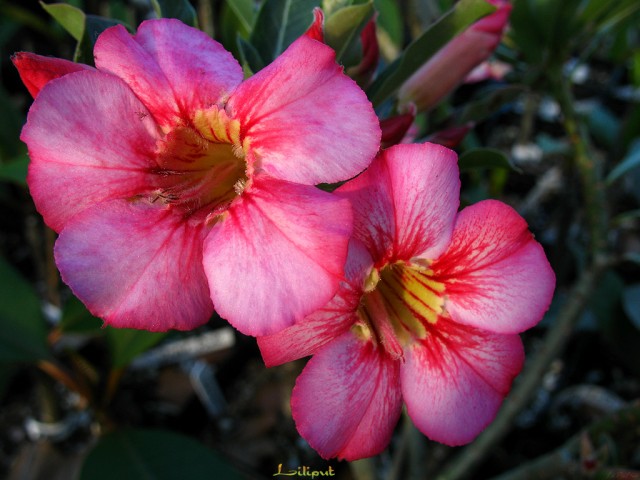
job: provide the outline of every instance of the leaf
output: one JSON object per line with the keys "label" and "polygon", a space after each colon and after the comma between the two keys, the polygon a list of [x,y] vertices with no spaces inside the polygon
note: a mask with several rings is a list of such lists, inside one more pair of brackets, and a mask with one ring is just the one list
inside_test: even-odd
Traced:
{"label": "leaf", "polygon": [[118,368],[127,366],[136,356],[144,352],[162,340],[167,334],[167,332],[151,332],[143,330],[129,329],[120,329],[107,326],[106,329],[107,338],[110,348],[113,367]]}
{"label": "leaf", "polygon": [[25,122],[24,114],[23,114],[4,87],[0,86],[0,161],[5,161],[17,156],[26,150],[24,145],[19,139],[21,129]]}
{"label": "leaf", "polygon": [[86,15],[85,22],[85,30],[82,39],[77,45],[74,57],[74,61],[83,63],[89,65],[94,65],[93,52],[96,40],[101,33],[108,28],[123,23],[119,21],[104,17],[92,15]]}
{"label": "leaf", "polygon": [[248,34],[251,30],[255,19],[254,3],[253,0],[226,0],[225,4],[231,12],[232,11],[239,23],[242,29],[240,33]]}
{"label": "leaf", "polygon": [[632,143],[627,154],[623,160],[610,172],[606,178],[607,185],[611,185],[615,181],[630,171],[640,166],[640,137]]}
{"label": "leaf", "polygon": [[44,10],[52,16],[76,41],[80,42],[84,36],[85,28],[85,13],[80,9],[68,4],[62,3],[46,4],[41,1],[40,4]]}
{"label": "leaf", "polygon": [[344,7],[331,15],[325,22],[325,42],[336,51],[336,61],[346,66],[356,65],[360,60],[362,49],[360,39],[360,34],[362,30],[373,15],[374,11],[373,2],[371,1],[364,4]]}
{"label": "leaf", "polygon": [[376,20],[378,30],[384,32],[393,45],[397,48],[402,47],[403,37],[403,25],[401,12],[398,3],[393,0],[375,0],[374,3],[375,7],[379,14]]}
{"label": "leaf", "polygon": [[67,301],[64,306],[61,320],[58,326],[62,333],[78,333],[101,332],[103,322],[99,319],[93,316],[87,309],[81,301],[74,296]]}
{"label": "leaf", "polygon": [[487,89],[483,89],[479,94],[470,101],[466,103],[464,107],[456,116],[455,124],[462,125],[472,122],[478,122],[483,120],[493,114],[506,104],[513,102],[523,94],[528,88],[522,85],[510,85],[502,87],[492,87]]}
{"label": "leaf", "polygon": [[28,157],[26,154],[1,165],[0,163],[0,180],[12,182],[26,187],[26,179],[29,161]]}
{"label": "leaf", "polygon": [[493,12],[495,8],[484,0],[460,0],[455,6],[408,46],[398,59],[386,68],[369,88],[367,92],[370,99],[375,106],[379,105],[398,89],[402,83],[408,79],[413,73],[452,39],[472,24],[481,18]]}
{"label": "leaf", "polygon": [[246,72],[251,74],[260,70],[266,66],[259,53],[253,45],[238,35],[236,40],[241,62],[245,71]]}
{"label": "leaf", "polygon": [[489,148],[476,148],[462,153],[459,158],[459,167],[461,171],[476,169],[487,168],[492,169],[497,168],[513,170],[517,170],[510,162],[508,157],[500,150]]}
{"label": "leaf", "polygon": [[80,480],[143,480],[147,479],[160,480],[173,480],[177,479],[200,480],[222,479],[227,480],[241,480],[245,478],[222,458],[213,451],[189,437],[163,430],[127,429],[108,434],[101,438],[85,460],[80,476]]}
{"label": "leaf", "polygon": [[198,24],[196,11],[195,10],[188,0],[151,0],[153,8],[159,18],[173,18],[181,20],[184,23],[197,28]]}
{"label": "leaf", "polygon": [[47,329],[40,308],[40,300],[31,286],[21,275],[0,256],[0,283],[2,287],[0,291],[0,363],[11,362],[29,362],[51,358],[47,342]]}
{"label": "leaf", "polygon": [[618,137],[620,130],[620,122],[617,117],[605,106],[601,102],[596,102],[589,110],[587,116],[587,124],[590,132],[593,138],[608,149],[612,149]]}
{"label": "leaf", "polygon": [[640,283],[636,283],[625,287],[622,296],[623,307],[626,314],[634,326],[640,331]]}
{"label": "leaf", "polygon": [[259,53],[265,65],[270,63],[279,55],[295,40],[306,31],[313,21],[313,9],[319,5],[320,0],[265,0],[258,14],[253,31],[250,38],[251,43]]}

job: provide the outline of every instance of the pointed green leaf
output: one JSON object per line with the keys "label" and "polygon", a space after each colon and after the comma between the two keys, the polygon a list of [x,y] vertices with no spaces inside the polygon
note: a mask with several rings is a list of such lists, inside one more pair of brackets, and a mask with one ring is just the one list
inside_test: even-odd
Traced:
{"label": "pointed green leaf", "polygon": [[510,162],[508,157],[500,150],[489,148],[474,148],[476,149],[469,150],[460,155],[459,160],[459,167],[461,171],[475,169],[487,168],[492,169],[497,168],[515,170],[514,166]]}
{"label": "pointed green leaf", "polygon": [[13,267],[0,257],[0,309],[0,363],[10,362],[33,361],[50,358],[50,354],[47,343],[47,329],[40,308],[40,300],[31,286]]}
{"label": "pointed green leaf", "polygon": [[362,30],[373,15],[374,11],[373,1],[364,4],[345,7],[337,11],[327,18],[325,22],[325,42],[336,51],[336,61],[346,66],[356,65],[360,62],[362,49],[360,39],[360,34]]}
{"label": "pointed green leaf", "polygon": [[197,28],[198,24],[196,11],[195,10],[188,0],[151,0],[152,5],[156,13],[159,18],[173,18],[181,20],[183,23]]}
{"label": "pointed green leaf", "polygon": [[640,166],[640,139],[637,139],[632,143],[626,156],[609,174],[606,179],[606,183],[610,185],[615,181],[630,171]]}
{"label": "pointed green leaf", "polygon": [[251,31],[256,15],[254,8],[254,4],[253,0],[226,0],[225,3],[226,7],[232,12],[243,30],[239,31],[244,35],[243,36]]}
{"label": "pointed green leaf", "polygon": [[250,40],[266,64],[270,63],[279,55],[295,40],[304,33],[313,22],[313,9],[319,5],[320,0],[265,0],[258,14]]}
{"label": "pointed green leaf", "polygon": [[266,66],[258,51],[256,49],[251,43],[238,36],[236,39],[241,63],[246,73],[252,74],[260,70]]}
{"label": "pointed green leaf", "polygon": [[245,478],[220,456],[192,438],[163,430],[129,429],[112,432],[101,438],[85,460],[80,476],[80,480],[152,480],[173,480],[177,479],[200,480],[222,479],[227,480],[241,480]]}
{"label": "pointed green leaf", "polygon": [[457,35],[479,19],[495,11],[495,7],[483,0],[460,0],[453,9],[448,12],[406,48],[402,55],[383,72],[367,91],[368,96],[374,105],[379,105],[397,90],[401,85],[405,81],[429,59]]}
{"label": "pointed green leaf", "polygon": [[44,10],[48,12],[77,42],[81,41],[83,37],[85,29],[85,13],[80,9],[65,3],[44,4],[41,0],[40,4]]}
{"label": "pointed green leaf", "polygon": [[138,355],[149,349],[163,339],[168,334],[165,332],[151,332],[143,330],[114,328],[108,326],[106,329],[108,343],[111,351],[112,361],[112,365],[116,368],[123,367],[127,365]]}

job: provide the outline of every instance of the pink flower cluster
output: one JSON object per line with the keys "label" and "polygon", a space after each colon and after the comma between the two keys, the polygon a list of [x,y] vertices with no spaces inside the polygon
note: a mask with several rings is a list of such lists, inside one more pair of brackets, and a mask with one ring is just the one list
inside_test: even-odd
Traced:
{"label": "pink flower cluster", "polygon": [[[404,403],[416,426],[429,437],[452,446],[471,441],[493,418],[524,360],[519,333],[537,324],[549,305],[556,280],[543,251],[517,212],[499,201],[485,201],[458,211],[460,182],[456,154],[435,144],[399,145],[380,151],[381,131],[377,116],[363,91],[336,65],[333,51],[310,34],[297,39],[274,63],[244,81],[241,67],[218,42],[176,20],[148,20],[132,36],[121,26],[111,27],[99,36],[94,51],[96,68],[27,53],[16,54],[13,60],[34,99],[22,135],[31,159],[27,181],[35,203],[45,222],[59,234],[54,255],[63,279],[92,312],[111,326],[152,330],[191,329],[206,322],[215,310],[243,333],[256,336],[267,366],[313,355],[293,389],[292,412],[300,433],[322,456],[355,459],[379,453],[388,443]],[[350,180],[331,194],[314,185]],[[316,16],[316,38],[322,38],[321,18]],[[371,26],[362,37],[371,45]]]}

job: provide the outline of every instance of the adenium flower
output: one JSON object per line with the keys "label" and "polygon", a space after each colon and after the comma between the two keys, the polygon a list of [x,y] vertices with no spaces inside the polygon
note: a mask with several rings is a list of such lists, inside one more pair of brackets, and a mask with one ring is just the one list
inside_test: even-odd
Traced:
{"label": "adenium flower", "polygon": [[21,136],[30,151],[28,184],[36,206],[47,224],[59,233],[54,254],[63,279],[94,314],[113,326],[153,330],[190,329],[206,322],[214,309],[241,331],[251,335],[272,333],[295,322],[333,298],[341,278],[353,219],[348,201],[317,189],[314,184],[348,179],[366,168],[379,148],[380,132],[377,118],[364,93],[340,69],[331,48],[303,36],[270,65],[244,82],[242,67],[222,46],[200,31],[170,19],[144,21],[133,36],[120,25],[105,30],[97,40],[94,52],[96,68],[24,53],[13,58],[25,83],[36,98]]}
{"label": "adenium flower", "polygon": [[486,0],[497,8],[495,12],[479,20],[449,42],[405,81],[398,91],[398,101],[400,106],[411,102],[415,104],[419,111],[427,111],[443,99],[446,95],[460,85],[472,71],[489,57],[499,44],[504,30],[508,22],[512,7],[508,0]]}
{"label": "adenium flower", "polygon": [[334,298],[323,308],[279,333],[257,339],[264,359],[268,367],[313,354],[297,381],[291,399],[292,413],[299,432],[322,457],[352,460],[380,453],[389,442],[404,403],[416,427],[431,439],[450,445],[466,444],[491,422],[523,363],[524,353],[519,333],[537,324],[549,306],[556,280],[543,250],[530,233],[525,222],[510,206],[494,200],[483,201],[458,211],[460,181],[455,153],[436,144],[395,145],[382,153],[363,174],[339,188],[335,193],[350,200],[354,208],[354,236],[350,244],[345,281]]}

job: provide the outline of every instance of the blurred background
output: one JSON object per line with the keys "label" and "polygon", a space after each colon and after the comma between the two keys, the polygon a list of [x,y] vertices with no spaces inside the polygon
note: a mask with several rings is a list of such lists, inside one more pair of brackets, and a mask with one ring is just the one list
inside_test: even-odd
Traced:
{"label": "blurred background", "polygon": [[[640,4],[635,0],[518,0],[496,3],[512,7],[501,41],[459,78],[424,75],[418,82],[429,93],[439,84],[443,95],[425,100],[419,93],[406,100],[397,93],[422,64],[457,35],[440,20],[457,3],[451,0],[265,0],[196,0],[192,1],[76,0],[54,8],[34,1],[0,1],[0,478],[10,479],[250,479],[271,478],[279,472],[332,471],[338,479],[584,478],[640,479],[640,141]],[[284,29],[289,43],[310,26],[317,5],[325,10],[327,43],[347,41],[330,30],[337,24],[358,35],[339,59],[369,94],[383,123],[387,145],[404,141],[437,141],[460,153],[463,205],[487,198],[497,198],[517,208],[544,247],[558,278],[553,306],[539,325],[523,335],[528,360],[495,422],[471,445],[454,449],[427,440],[403,417],[387,450],[377,457],[352,463],[322,460],[295,432],[288,397],[305,360],[267,370],[253,339],[241,335],[215,315],[206,326],[189,332],[153,333],[104,327],[61,282],[51,253],[56,234],[44,225],[30,198],[26,182],[28,156],[19,136],[32,100],[11,62],[12,53],[26,51],[91,63],[91,48],[97,33],[118,21],[133,30],[145,18],[176,17],[205,31],[238,57],[249,75],[270,62],[261,46],[270,33]],[[374,37],[364,34],[369,23],[375,24]],[[466,57],[450,58],[454,70]],[[402,59],[419,58],[408,67]]]}

